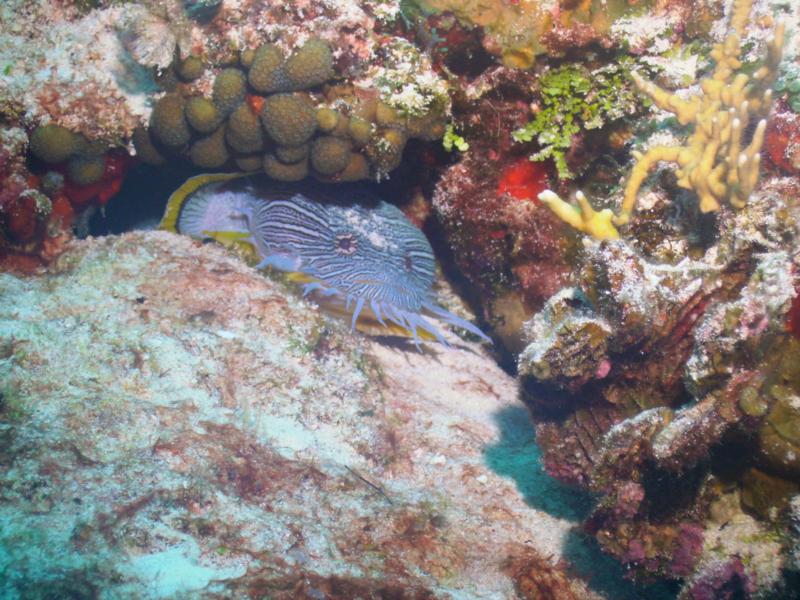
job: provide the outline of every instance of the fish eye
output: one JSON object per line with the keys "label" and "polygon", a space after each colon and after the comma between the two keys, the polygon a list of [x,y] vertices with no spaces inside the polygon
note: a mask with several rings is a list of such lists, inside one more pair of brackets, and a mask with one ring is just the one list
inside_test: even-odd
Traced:
{"label": "fish eye", "polygon": [[358,245],[357,240],[353,234],[341,234],[336,237],[335,246],[335,250],[338,254],[348,256],[356,252]]}

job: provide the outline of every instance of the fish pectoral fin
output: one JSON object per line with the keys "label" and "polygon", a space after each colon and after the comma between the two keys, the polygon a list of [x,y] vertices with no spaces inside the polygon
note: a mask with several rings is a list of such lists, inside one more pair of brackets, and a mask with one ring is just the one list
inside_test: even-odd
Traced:
{"label": "fish pectoral fin", "polygon": [[174,232],[178,232],[177,225],[182,208],[192,194],[205,185],[219,181],[226,181],[247,176],[243,173],[219,173],[217,174],[205,174],[191,177],[174,192],[170,196],[168,200],[164,215],[159,224],[159,229]]}

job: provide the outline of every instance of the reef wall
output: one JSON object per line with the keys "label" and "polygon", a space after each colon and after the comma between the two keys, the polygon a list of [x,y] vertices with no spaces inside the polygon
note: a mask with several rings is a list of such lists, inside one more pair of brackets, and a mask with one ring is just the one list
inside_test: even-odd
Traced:
{"label": "reef wall", "polygon": [[[470,404],[437,405],[433,397],[383,390],[407,380],[432,389],[463,374],[483,399],[516,395],[508,377],[464,350],[416,355],[380,342],[354,341],[325,320],[294,308],[305,305],[212,250],[154,235],[73,244],[93,210],[108,207],[132,173],[167,173],[175,169],[260,173],[279,181],[380,181],[413,222],[428,232],[448,275],[458,281],[520,382],[549,474],[595,500],[582,528],[638,582],[670,580],[682,598],[791,597],[798,580],[800,409],[800,7],[780,0],[535,1],[295,0],[278,4],[243,0],[137,2],[10,0],[0,7],[0,266],[5,270],[39,275],[4,280],[37,310],[8,299],[8,314],[32,326],[24,335],[87,336],[76,316],[73,333],[36,320],[59,309],[38,286],[69,286],[85,302],[75,315],[100,310],[84,295],[94,267],[111,277],[129,261],[175,276],[175,260],[191,272],[196,289],[229,276],[228,288],[255,296],[279,309],[271,350],[252,341],[273,363],[230,367],[242,393],[209,382],[222,376],[195,356],[187,389],[206,389],[201,399],[180,401],[173,430],[169,400],[146,409],[109,406],[110,419],[129,418],[130,440],[83,448],[90,436],[57,437],[104,419],[101,409],[84,424],[83,408],[67,403],[63,431],[47,433],[55,450],[98,495],[100,475],[154,477],[151,496],[113,497],[103,519],[89,512],[85,546],[74,522],[70,542],[93,553],[93,573],[104,573],[106,552],[156,556],[152,531],[165,526],[186,552],[175,558],[241,591],[306,585],[351,596],[385,578],[425,595],[467,590],[483,567],[476,549],[496,557],[490,584],[514,597],[548,596],[539,569],[570,594],[586,592],[540,556],[560,550],[532,521],[553,519],[523,506],[512,485],[487,495],[452,474],[444,494],[440,474],[397,486],[413,517],[408,521],[381,480],[399,464],[412,473],[413,458],[392,458],[386,465],[366,455],[371,444],[394,457],[403,427],[414,449],[430,443],[441,456],[484,475],[478,448],[497,433],[481,415],[477,435],[458,428]],[[259,531],[243,542],[216,512],[209,536],[198,535],[192,513],[206,506],[236,513],[226,494],[245,496],[246,510],[263,511],[249,485],[272,490],[256,473],[260,464],[281,464],[298,476],[276,494],[315,493],[332,524],[341,521],[326,493],[354,509],[340,530],[363,545],[335,552],[375,552],[356,574],[335,560],[311,572],[305,550],[283,564],[265,564]],[[204,306],[185,311],[171,282],[143,293],[113,288],[136,335],[175,336],[188,327],[191,348],[231,352],[236,339],[209,333],[219,318],[212,294]],[[347,434],[336,448],[372,470],[352,474],[339,463],[299,464],[258,427],[256,414],[272,414],[284,437],[323,439],[273,413],[287,405],[320,421],[338,421]],[[311,383],[283,404],[267,405],[250,384],[269,390],[288,355]],[[147,358],[155,352],[120,339],[101,351],[160,390]],[[36,470],[48,469],[33,449],[38,413],[14,408],[3,408],[7,432],[19,427]],[[6,375],[37,370],[12,322],[3,333]],[[484,527],[466,536],[419,498],[429,486],[446,497],[453,515]],[[306,514],[293,543],[337,544]],[[422,407],[449,423],[442,437],[419,431]],[[115,381],[108,373],[80,381],[80,394],[101,393]],[[169,432],[169,442],[148,439],[139,420],[153,417]],[[51,382],[12,398],[69,392]],[[182,365],[160,368],[165,382],[189,376]],[[120,443],[149,456],[126,467]],[[192,460],[200,461],[201,483],[181,479]],[[211,272],[198,257],[208,252],[227,266]],[[336,378],[313,370],[317,359],[335,366]],[[170,465],[172,479],[158,480],[156,461]],[[409,364],[393,382],[384,378],[404,360]],[[543,544],[527,554],[518,547],[530,538]],[[262,325],[258,312],[234,316]],[[31,502],[39,482],[17,496]],[[360,418],[382,417],[362,432]],[[315,385],[331,392],[319,406]],[[210,541],[221,549],[214,571]],[[75,356],[90,364],[88,346]],[[232,411],[219,426],[217,409]],[[492,376],[473,383],[481,368]],[[164,522],[171,509],[182,518]]]}

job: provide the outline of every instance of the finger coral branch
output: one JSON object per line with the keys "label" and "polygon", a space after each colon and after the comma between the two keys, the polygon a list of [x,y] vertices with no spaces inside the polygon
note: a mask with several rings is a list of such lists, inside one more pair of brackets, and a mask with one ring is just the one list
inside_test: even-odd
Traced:
{"label": "finger coral branch", "polygon": [[638,158],[629,178],[626,187],[622,206],[619,214],[615,219],[615,223],[620,226],[626,224],[629,220],[636,202],[637,193],[642,183],[646,178],[649,172],[658,162],[663,161],[677,162],[682,148],[678,147],[664,147],[651,148],[643,155]]}
{"label": "finger coral branch", "polygon": [[693,97],[691,101],[684,100],[675,95],[670,93],[651,82],[644,79],[638,73],[633,72],[632,77],[638,88],[644,93],[649,96],[655,105],[676,115],[677,119],[682,125],[686,125],[694,120],[700,105],[697,98]]}
{"label": "finger coral branch", "polygon": [[545,190],[538,195],[539,200],[545,204],[560,218],[574,228],[599,240],[606,239],[619,239],[619,234],[613,223],[613,212],[609,209],[595,211],[590,204],[584,194],[580,190],[575,194],[580,208],[567,203],[551,190]]}
{"label": "finger coral branch", "polygon": [[752,0],[734,0],[731,21],[731,29],[736,32],[739,36],[743,36],[752,5]]}

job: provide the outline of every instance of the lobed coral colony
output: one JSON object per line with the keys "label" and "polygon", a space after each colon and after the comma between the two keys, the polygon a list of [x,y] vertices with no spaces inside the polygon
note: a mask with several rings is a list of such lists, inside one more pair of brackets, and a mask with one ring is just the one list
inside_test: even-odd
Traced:
{"label": "lobed coral colony", "polygon": [[[9,0],[0,4],[0,265],[35,281],[73,269],[72,252],[124,263],[129,257],[132,236],[106,244],[126,251],[110,257],[73,240],[91,235],[106,216],[134,206],[130,195],[154,196],[150,186],[181,178],[160,201],[161,228],[195,239],[152,233],[158,253],[173,245],[182,265],[209,249],[256,289],[259,282],[242,262],[289,273],[270,285],[268,305],[301,305],[299,291],[280,288],[286,280],[303,283],[305,293],[364,333],[410,336],[417,345],[411,386],[427,387],[425,360],[444,370],[462,349],[419,343],[448,340],[427,316],[497,343],[482,349],[517,378],[521,411],[497,416],[503,436],[532,421],[543,470],[583,497],[582,528],[634,583],[600,587],[580,559],[553,578],[540,573],[544,559],[503,561],[504,597],[535,598],[609,597],[795,598],[800,571],[800,6],[783,0],[351,0],[223,1]],[[347,359],[347,330],[315,316],[312,351],[295,341],[292,322],[275,327],[307,368],[337,373]],[[389,431],[381,442],[363,441],[388,473],[416,472],[420,456],[405,457],[406,440]],[[524,491],[532,486],[537,459],[523,464],[486,450],[486,463]],[[436,553],[439,527],[435,518],[399,528],[419,552]],[[421,561],[414,567],[426,581],[454,581],[458,571]],[[405,341],[380,338],[371,345],[395,360],[405,352]],[[452,423],[425,423],[426,429],[453,432],[455,453],[470,443]],[[0,373],[19,353],[18,344],[0,339]],[[0,424],[8,420],[12,405],[0,381]],[[410,391],[396,420],[413,424]],[[329,410],[319,431],[335,431],[339,417]],[[384,418],[382,411],[358,407],[358,419]],[[363,595],[395,596],[371,581]],[[467,318],[457,291],[475,312],[480,329]],[[382,501],[393,494],[359,476]],[[486,506],[481,519],[513,521]],[[350,382],[330,395],[347,401]],[[236,386],[220,383],[227,404]],[[360,362],[351,369],[383,379]],[[303,374],[291,398],[306,394]],[[492,396],[492,379],[474,385]],[[565,564],[584,550],[559,554]],[[213,311],[203,304],[192,323]],[[224,247],[200,249],[210,239]],[[368,392],[383,402],[381,387]]]}
{"label": "lobed coral colony", "polygon": [[[331,48],[324,40],[312,37],[287,57],[278,45],[268,43],[239,53],[238,66],[223,68],[214,79],[211,97],[169,92],[155,104],[148,128],[135,131],[133,140],[138,155],[146,162],[157,165],[164,164],[169,156],[186,156],[195,166],[206,169],[218,169],[233,165],[240,170],[248,172],[262,171],[270,178],[281,181],[299,181],[311,175],[327,181],[345,182],[385,176],[398,166],[407,140],[411,138],[436,139],[442,136],[448,103],[441,91],[428,98],[421,96],[419,103],[407,106],[382,100],[380,95],[345,84],[337,84]],[[187,77],[186,61],[177,66],[178,75]]]}

